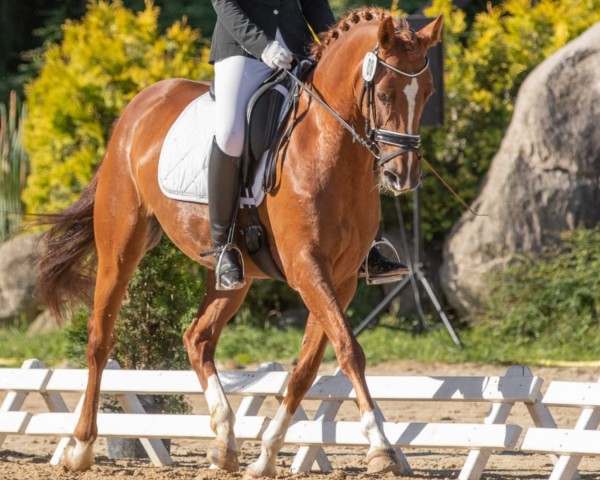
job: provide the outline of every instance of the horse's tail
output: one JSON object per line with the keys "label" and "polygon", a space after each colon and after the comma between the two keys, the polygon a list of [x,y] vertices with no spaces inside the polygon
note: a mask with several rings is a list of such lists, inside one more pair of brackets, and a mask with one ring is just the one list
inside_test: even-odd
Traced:
{"label": "horse's tail", "polygon": [[89,304],[92,297],[91,293],[95,275],[96,258],[93,219],[93,214],[98,178],[97,172],[89,184],[83,191],[78,201],[58,214],[45,215],[40,223],[51,226],[50,230],[44,236],[43,240],[47,249],[39,263],[38,293],[41,301],[52,313],[58,319],[68,305],[80,301]]}

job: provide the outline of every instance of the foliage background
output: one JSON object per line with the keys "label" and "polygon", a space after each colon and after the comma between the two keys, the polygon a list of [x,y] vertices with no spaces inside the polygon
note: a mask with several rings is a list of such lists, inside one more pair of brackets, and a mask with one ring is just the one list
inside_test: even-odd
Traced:
{"label": "foliage background", "polygon": [[88,182],[104,154],[111,127],[126,105],[141,89],[160,80],[171,77],[197,78],[208,75],[207,68],[201,65],[195,45],[199,33],[182,22],[176,22],[161,36],[158,27],[158,8],[148,6],[137,14],[116,3],[97,2],[79,22],[67,21],[63,27],[64,37],[61,43],[50,46],[44,55],[44,63],[39,76],[26,87],[29,115],[24,127],[24,144],[30,155],[32,170],[22,197],[29,211],[37,213],[55,212],[71,204]]}
{"label": "foliage background", "polygon": [[[445,79],[445,124],[444,128],[422,129],[423,154],[468,204],[476,198],[481,183],[500,144],[511,117],[519,87],[530,72],[546,58],[600,20],[600,0],[587,0],[579,2],[568,0],[506,0],[495,5],[491,2],[470,19],[465,11],[453,5],[452,0],[434,0],[430,8],[424,9],[427,16],[444,15]],[[464,210],[432,174],[426,174],[422,188],[423,207],[422,216],[424,234],[431,250],[437,249]],[[386,223],[394,224],[393,204],[389,200],[385,205]],[[411,201],[406,201],[407,208],[411,208]]]}
{"label": "foliage background", "polygon": [[4,241],[17,232],[22,220],[24,207],[21,200],[21,195],[24,188],[29,170],[29,160],[22,143],[22,128],[23,120],[26,116],[26,107],[18,98],[16,92],[12,90],[8,105],[0,102],[0,243]]}
{"label": "foliage background", "polygon": [[[0,100],[13,88],[26,97],[29,113],[25,125],[25,146],[31,157],[31,172],[23,200],[29,212],[55,211],[73,202],[102,158],[111,126],[129,100],[143,87],[166,77],[210,78],[211,69],[206,62],[207,47],[215,20],[210,2],[191,0],[155,1],[154,6],[141,0],[103,1],[69,0],[4,0],[0,5]],[[507,127],[520,84],[536,65],[600,19],[600,0],[536,0],[472,1],[461,10],[449,0],[436,0],[424,11],[429,17],[444,13],[445,85],[446,126],[435,129],[422,129],[423,154],[467,202],[473,200]],[[567,342],[577,346],[590,341],[598,319],[597,285],[592,283],[581,290],[568,280],[573,263],[561,255],[571,252],[576,265],[583,265],[598,231],[580,231],[573,237],[565,237],[566,252],[553,252],[536,260],[548,268],[531,277],[533,263],[523,263],[499,278],[495,296],[490,299],[489,311],[500,311],[505,303],[515,307],[514,314],[499,319],[483,311],[473,332],[473,349],[485,340],[501,342],[499,335],[515,335],[523,340],[519,345],[530,349],[534,341],[550,350],[552,345],[541,340],[552,338],[552,311],[558,311],[560,330]],[[443,240],[463,210],[432,175],[426,175],[423,187],[424,207],[422,211],[427,252],[438,252]],[[262,282],[253,288],[247,304],[237,317],[239,327],[277,325],[280,312],[299,306],[298,298],[286,286],[273,282]],[[160,292],[160,285],[147,283],[163,276],[169,279],[169,262],[179,262],[168,242],[147,258],[150,263],[135,276],[127,304],[140,308],[151,300],[134,297],[143,290]],[[348,313],[353,324],[365,316],[382,296],[381,289],[361,287]],[[169,333],[181,331],[180,318],[189,318],[190,305],[175,318],[158,294],[159,305],[149,309],[147,314]],[[202,292],[202,277],[196,267],[182,260],[179,271],[184,291],[189,286],[197,292],[189,297],[196,300]],[[425,5],[424,0],[369,2],[411,13]],[[366,2],[331,0],[337,17]],[[384,198],[384,226],[397,224],[392,200]],[[554,275],[558,283],[541,281],[544,275]],[[404,209],[411,210],[411,198],[405,197]],[[405,328],[392,319],[388,328]],[[564,263],[552,263],[552,255],[559,255]],[[575,311],[580,317],[568,318],[567,311]],[[590,280],[578,270],[579,281]],[[155,273],[144,278],[145,268]],[[166,318],[175,323],[165,324],[160,319]],[[578,329],[577,338],[567,336]]]}

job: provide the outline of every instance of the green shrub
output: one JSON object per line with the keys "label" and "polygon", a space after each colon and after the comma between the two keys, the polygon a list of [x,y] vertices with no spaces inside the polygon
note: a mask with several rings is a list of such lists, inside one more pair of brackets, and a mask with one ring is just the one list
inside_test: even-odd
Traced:
{"label": "green shrub", "polygon": [[10,234],[16,231],[22,220],[23,206],[20,198],[26,182],[29,164],[28,157],[22,145],[22,130],[23,120],[26,116],[26,109],[24,105],[19,106],[16,91],[11,91],[8,108],[0,102],[0,243],[6,239]]}
{"label": "green shrub", "polygon": [[189,362],[182,341],[182,335],[194,316],[203,295],[203,278],[200,273],[200,267],[194,264],[186,257],[164,236],[159,245],[150,251],[143,259],[129,286],[129,294],[122,307],[116,330],[117,344],[114,351],[114,357],[125,368],[141,369],[145,368],[164,369],[179,369],[189,367]]}
{"label": "green shrub", "polygon": [[505,271],[497,273],[491,277],[492,291],[483,313],[476,318],[476,337],[487,339],[486,343],[507,344],[509,348],[525,347],[548,352],[548,356],[571,360],[597,358],[600,354],[600,256],[600,227],[593,229],[580,229],[564,234],[562,244],[545,250],[540,257],[519,260]]}
{"label": "green shrub", "polygon": [[127,103],[143,88],[163,79],[171,77],[185,77],[195,79],[209,76],[212,70],[206,62],[206,50],[199,52],[196,46],[199,34],[184,23],[178,22],[172,25],[164,35],[160,35],[157,25],[158,10],[148,2],[144,10],[136,14],[123,7],[120,0],[90,2],[88,12],[80,22],[67,21],[63,27],[64,37],[60,44],[52,45],[45,54],[40,75],[26,87],[29,116],[25,124],[25,146],[31,157],[32,171],[22,198],[30,212],[54,212],[71,204],[89,180],[104,154],[111,127]]}
{"label": "green shrub", "polygon": [[[254,282],[245,300],[233,321],[236,325],[245,325],[259,328],[284,327],[290,326],[281,323],[281,317],[290,314],[299,313],[306,308],[299,295],[287,285],[275,280],[261,280]],[[346,312],[346,318],[351,326],[356,326],[369,314],[372,309],[383,297],[382,289],[369,286],[363,281],[359,281],[356,293]],[[300,326],[294,323],[295,328]]]}

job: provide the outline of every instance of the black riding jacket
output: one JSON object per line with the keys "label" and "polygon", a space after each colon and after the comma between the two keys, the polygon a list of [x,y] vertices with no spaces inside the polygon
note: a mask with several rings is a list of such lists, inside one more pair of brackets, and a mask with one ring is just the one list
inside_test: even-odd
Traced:
{"label": "black riding jacket", "polygon": [[211,0],[217,15],[217,21],[212,40],[211,50],[209,59],[211,63],[235,55],[251,56],[259,60],[268,43],[275,39],[277,29],[279,29],[287,45],[293,53],[303,55],[309,54],[307,50],[313,39],[307,24],[318,34],[326,30],[336,22],[327,0]]}

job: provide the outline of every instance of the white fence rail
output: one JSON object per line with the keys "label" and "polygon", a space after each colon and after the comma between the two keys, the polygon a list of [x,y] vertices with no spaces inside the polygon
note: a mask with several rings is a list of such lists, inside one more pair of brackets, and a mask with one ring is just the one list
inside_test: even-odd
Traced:
{"label": "white fence rail", "polygon": [[[510,367],[504,376],[443,377],[427,376],[368,376],[367,381],[373,398],[377,401],[394,402],[412,401],[425,402],[450,402],[472,402],[488,405],[488,414],[478,423],[445,422],[441,423],[383,423],[386,434],[399,453],[406,469],[411,468],[400,448],[446,448],[467,450],[468,454],[459,479],[479,479],[493,451],[518,449],[522,426],[506,423],[515,404],[525,404],[536,427],[527,431],[521,450],[549,453],[555,463],[552,480],[577,478],[577,466],[582,455],[600,455],[600,432],[595,431],[600,421],[600,384],[569,384],[553,381],[542,400],[541,388],[543,380],[524,367]],[[126,371],[111,362],[102,379],[101,392],[116,396],[125,413],[98,413],[99,436],[140,438],[154,465],[169,465],[172,459],[159,438],[213,439],[209,416],[195,414],[179,415],[146,413],[136,394],[203,394],[196,376],[192,371]],[[7,392],[0,408],[0,447],[7,435],[62,436],[50,463],[58,464],[74,430],[87,380],[87,370],[48,369],[38,360],[29,360],[19,369],[0,369],[0,391]],[[345,375],[338,374],[318,377],[304,399],[320,402],[314,418],[309,419],[301,406],[287,433],[285,443],[300,446],[292,465],[292,471],[299,472],[316,468],[327,472],[331,467],[324,449],[340,445],[367,446],[358,421],[340,421],[335,419],[343,402],[355,401],[354,389]],[[236,415],[236,435],[240,441],[260,439],[269,421],[268,416],[257,416],[266,397],[283,400],[289,376],[279,364],[265,364],[257,371],[220,372],[220,377],[227,395],[242,396]],[[554,405],[573,405],[583,409],[580,420],[574,430],[558,430],[548,407]],[[48,408],[48,413],[33,413],[22,410],[26,396],[33,393],[41,394]],[[79,403],[71,413],[63,399],[64,393],[82,393]]]}
{"label": "white fence rail", "polygon": [[572,407],[582,409],[576,424],[573,428],[558,428],[554,429],[540,428],[533,428],[528,430],[523,441],[521,450],[529,452],[561,454],[550,476],[550,480],[570,480],[578,477],[577,468],[583,455],[600,456],[600,432],[596,430],[600,422],[600,383],[594,383],[555,381],[550,384],[542,402],[549,407]]}
{"label": "white fence rail", "polygon": [[[522,427],[505,424],[515,403],[525,404],[536,426],[556,427],[549,410],[540,402],[543,379],[533,376],[529,368],[518,366],[509,368],[504,376],[435,377],[425,376],[368,376],[367,381],[371,394],[375,401],[464,402],[475,402],[489,405],[488,415],[478,424],[427,423],[391,424],[386,422],[385,429],[389,439],[396,447],[413,447],[464,448],[470,451],[459,476],[460,480],[479,479],[493,450],[512,450],[516,448]],[[337,429],[336,444],[352,445],[363,444],[359,423],[336,425],[335,418],[343,401],[353,400],[355,395],[350,382],[344,375],[320,376],[306,395],[306,400],[318,400],[322,402],[311,425],[292,424],[286,437],[286,442],[304,445],[299,450],[292,465],[292,471],[297,472],[309,470],[319,452],[317,442],[301,438],[297,432],[302,430],[313,432],[330,432],[323,440],[323,444],[332,444],[325,441],[333,436]],[[411,470],[406,458],[401,454],[406,469]],[[324,426],[320,429],[317,422],[324,422]],[[341,427],[346,429],[342,434]]]}

